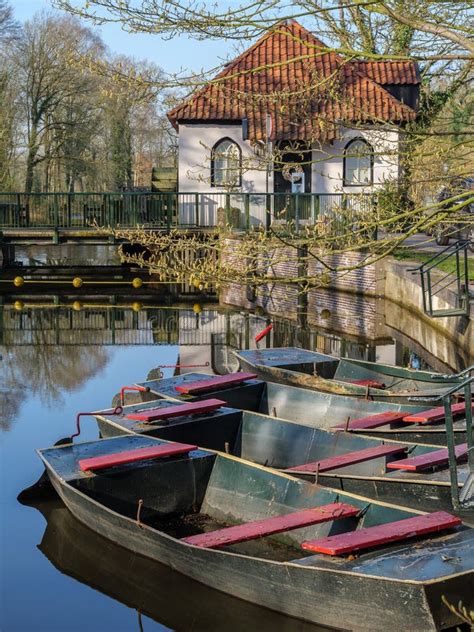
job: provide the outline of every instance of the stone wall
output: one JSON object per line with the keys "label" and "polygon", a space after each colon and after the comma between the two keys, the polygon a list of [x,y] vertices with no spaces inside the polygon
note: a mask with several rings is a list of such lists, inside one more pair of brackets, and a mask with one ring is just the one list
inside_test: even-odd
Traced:
{"label": "stone wall", "polygon": [[[466,366],[474,363],[474,330],[473,321],[474,311],[471,306],[471,317],[463,316],[454,316],[439,318],[432,318],[424,313],[421,286],[419,275],[413,275],[408,270],[413,264],[404,264],[392,261],[387,261],[385,279],[385,322],[387,326],[400,332],[419,344],[431,354],[450,366]],[[440,296],[435,297],[433,308],[438,309],[444,309],[456,307],[456,294],[446,289]]]}

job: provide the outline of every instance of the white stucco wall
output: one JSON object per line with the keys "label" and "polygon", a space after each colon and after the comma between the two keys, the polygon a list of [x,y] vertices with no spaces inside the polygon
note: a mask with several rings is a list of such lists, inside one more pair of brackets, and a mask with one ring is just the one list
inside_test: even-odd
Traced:
{"label": "white stucco wall", "polygon": [[[398,179],[399,173],[399,148],[400,134],[397,130],[377,129],[342,129],[340,135],[340,139],[331,144],[313,148],[312,191],[316,193],[369,193],[376,190],[386,182]],[[344,149],[350,140],[357,137],[365,139],[374,148],[374,169],[372,186],[343,186],[343,165]]]}
{"label": "white stucco wall", "polygon": [[[249,141],[243,141],[242,136],[242,128],[240,124],[233,125],[203,124],[180,124],[179,132],[178,191],[184,193],[209,193],[210,195],[200,199],[200,217],[201,223],[215,224],[217,219],[217,208],[225,206],[225,190],[221,187],[211,187],[210,178],[211,170],[210,155],[212,147],[220,140],[224,138],[229,138],[238,144],[242,152],[242,186],[239,190],[246,193],[265,193],[266,187],[266,175],[264,166],[255,153]],[[194,222],[195,213],[195,201],[194,196],[181,196],[180,203],[180,218],[182,222]],[[262,222],[265,213],[263,196],[254,197],[251,204],[251,223],[256,224]],[[244,208],[243,200],[234,195],[231,201],[232,207]],[[273,177],[269,182],[269,191],[273,191]]]}
{"label": "white stucco wall", "polygon": [[[242,152],[242,184],[240,191],[246,193],[256,193],[251,198],[250,210],[251,224],[257,224],[265,221],[265,203],[266,179],[265,166],[256,154],[250,142],[242,139],[242,125],[213,124],[180,124],[179,130],[178,190],[181,194],[179,208],[181,223],[195,224],[196,218],[196,197],[191,193],[210,194],[199,197],[198,219],[201,225],[215,225],[217,221],[217,209],[225,206],[225,189],[218,187],[211,187],[210,178],[211,171],[210,156],[212,147],[220,140],[227,137],[238,144]],[[340,139],[331,144],[313,147],[312,192],[333,194],[342,193],[368,193],[377,189],[387,181],[397,180],[399,173],[399,149],[400,135],[397,130],[377,129],[351,129],[344,128],[341,132]],[[372,186],[356,186],[348,187],[343,185],[343,163],[344,149],[348,142],[355,137],[362,137],[374,147],[374,178]],[[230,206],[240,208],[242,219],[244,216],[244,198],[237,195],[232,195]],[[273,176],[269,180],[269,191],[273,192]]]}

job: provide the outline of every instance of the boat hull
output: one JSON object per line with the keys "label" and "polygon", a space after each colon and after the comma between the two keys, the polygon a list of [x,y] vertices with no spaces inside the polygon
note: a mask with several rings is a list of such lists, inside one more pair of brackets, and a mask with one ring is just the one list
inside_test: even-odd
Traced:
{"label": "boat hull", "polygon": [[450,603],[457,604],[461,598],[468,607],[472,596],[473,574],[469,572],[424,582],[389,579],[350,572],[338,572],[329,568],[321,569],[298,563],[282,563],[220,551],[191,546],[115,512],[100,504],[62,480],[47,463],[48,473],[52,483],[61,498],[73,515],[91,529],[107,536],[113,542],[134,552],[164,564],[187,576],[210,587],[296,618],[345,629],[374,630],[389,627],[421,631],[442,629],[457,624],[456,618],[441,601],[443,596]]}
{"label": "boat hull", "polygon": [[288,617],[235,598],[220,591],[215,591],[155,561],[140,555],[136,555],[107,539],[79,522],[59,499],[48,503],[54,506],[32,505],[44,515],[47,525],[39,549],[59,571],[149,617],[170,629],[215,632],[240,632],[245,629],[252,629],[257,625],[260,632],[322,632],[323,628]]}

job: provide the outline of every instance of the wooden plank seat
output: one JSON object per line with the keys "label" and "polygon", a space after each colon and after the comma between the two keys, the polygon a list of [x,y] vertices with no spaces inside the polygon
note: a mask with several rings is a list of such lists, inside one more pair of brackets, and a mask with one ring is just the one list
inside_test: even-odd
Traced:
{"label": "wooden plank seat", "polygon": [[396,412],[386,411],[384,412],[350,420],[348,424],[339,424],[331,427],[331,430],[360,430],[371,429],[386,425],[391,423],[400,422],[404,419],[407,413],[398,411]]}
{"label": "wooden plank seat", "polygon": [[381,457],[404,452],[409,448],[406,446],[381,445],[330,457],[322,460],[296,466],[286,469],[286,471],[313,472],[323,472],[363,462]]}
{"label": "wooden plank seat", "polygon": [[[430,468],[432,467],[445,465],[449,463],[449,455],[447,447],[442,449],[436,450],[431,452],[413,457],[392,462],[387,464],[388,469],[398,469],[410,471],[418,471]],[[458,460],[466,456],[467,456],[467,443],[463,443],[455,447],[455,453]]]}
{"label": "wooden plank seat", "polygon": [[[445,410],[443,405],[442,406],[416,413],[403,417],[403,422],[414,423],[430,423],[443,420],[445,419]],[[453,418],[463,416],[466,410],[465,402],[461,402],[451,406],[451,410]],[[474,410],[474,402],[472,405],[472,410]]]}
{"label": "wooden plank seat", "polygon": [[351,505],[343,503],[331,503],[323,506],[250,522],[188,537],[181,539],[186,543],[206,548],[216,548],[227,545],[234,544],[308,526],[358,515],[360,509]]}
{"label": "wooden plank seat", "polygon": [[305,550],[334,556],[338,556],[395,542],[429,534],[457,527],[462,523],[461,519],[443,511],[427,514],[371,527],[364,528],[350,532],[309,541],[303,542],[301,546]]}
{"label": "wooden plank seat", "polygon": [[176,386],[176,391],[181,393],[190,395],[213,391],[236,385],[251,379],[255,379],[257,375],[253,373],[240,372],[232,374],[214,377],[207,380],[196,381]]}
{"label": "wooden plank seat", "polygon": [[139,421],[146,423],[162,420],[192,415],[198,415],[215,411],[225,405],[224,401],[217,399],[208,399],[197,402],[191,402],[180,405],[161,408],[148,409],[143,411],[127,414],[127,419]]}
{"label": "wooden plank seat", "polygon": [[372,379],[360,379],[354,380],[350,379],[352,380],[345,380],[349,383],[356,385],[368,387],[370,388],[385,389],[386,385],[382,382]]}
{"label": "wooden plank seat", "polygon": [[81,471],[98,470],[115,466],[127,464],[143,460],[150,459],[161,458],[186,454],[193,450],[197,449],[198,446],[174,442],[170,443],[162,444],[111,454],[83,459],[79,460],[79,466]]}

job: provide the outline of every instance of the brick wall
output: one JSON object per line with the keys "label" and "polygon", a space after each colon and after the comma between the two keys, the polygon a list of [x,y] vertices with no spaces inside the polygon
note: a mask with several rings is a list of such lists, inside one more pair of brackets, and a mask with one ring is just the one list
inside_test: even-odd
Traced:
{"label": "brick wall", "polygon": [[[377,334],[377,306],[376,297],[381,276],[377,267],[372,265],[359,269],[327,274],[325,286],[310,289],[308,293],[307,317],[310,325],[356,336],[375,338]],[[252,289],[243,284],[232,283],[222,290],[220,298],[223,303],[252,310],[260,308],[269,314],[296,320],[297,312],[298,289],[295,285],[278,282],[257,286],[255,298],[252,294]],[[298,276],[297,252],[294,248],[282,246],[266,256],[261,265],[262,269],[266,268],[270,274],[289,278]],[[364,253],[351,252],[325,257],[325,262],[332,267],[352,267],[363,260]],[[226,262],[231,264],[236,270],[243,269],[242,261],[235,255],[236,239],[226,239],[223,256]],[[319,274],[324,267],[316,260],[310,258],[308,265],[309,276]]]}

